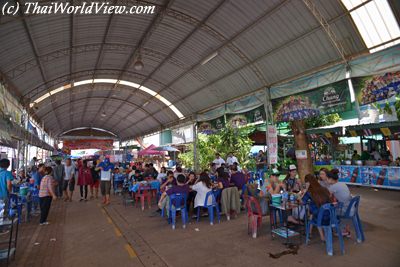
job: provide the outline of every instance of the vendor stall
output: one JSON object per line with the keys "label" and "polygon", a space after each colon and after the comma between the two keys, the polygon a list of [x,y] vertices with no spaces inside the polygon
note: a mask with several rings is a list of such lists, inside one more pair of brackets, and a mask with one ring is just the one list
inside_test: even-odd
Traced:
{"label": "vendor stall", "polygon": [[[359,160],[351,162],[352,164],[357,163],[357,165],[350,165],[336,164],[332,167],[339,169],[339,180],[354,185],[368,186],[400,190],[400,166],[396,166],[395,160],[388,149],[388,142],[391,140],[400,140],[400,122],[385,122],[383,123],[356,125],[346,127],[346,135],[354,137],[359,136],[361,145],[361,157]],[[373,151],[377,156],[375,159],[372,153],[368,158],[363,158],[364,155],[368,156]],[[382,136],[382,139],[371,138],[374,136]]]}

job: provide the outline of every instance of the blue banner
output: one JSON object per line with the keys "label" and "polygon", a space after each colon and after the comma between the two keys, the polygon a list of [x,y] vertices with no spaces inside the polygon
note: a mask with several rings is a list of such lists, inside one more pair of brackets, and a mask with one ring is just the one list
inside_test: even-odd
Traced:
{"label": "blue banner", "polygon": [[351,184],[367,186],[389,188],[396,189],[400,189],[400,167],[380,166],[358,166],[344,165],[335,166],[339,171],[339,181],[344,182]]}

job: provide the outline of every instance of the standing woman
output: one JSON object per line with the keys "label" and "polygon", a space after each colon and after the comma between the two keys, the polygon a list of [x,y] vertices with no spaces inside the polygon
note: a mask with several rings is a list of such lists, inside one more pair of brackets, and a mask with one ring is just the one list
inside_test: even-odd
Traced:
{"label": "standing woman", "polygon": [[[79,170],[78,180],[78,184],[80,187],[80,194],[81,198],[80,201],[84,201],[83,200],[87,201],[88,189],[88,185],[91,185],[93,182],[92,173],[91,175],[91,170],[88,166],[88,161],[86,160],[84,160],[82,165]],[[83,190],[84,192],[84,199],[83,196]]]}
{"label": "standing woman", "polygon": [[54,183],[53,179],[52,174],[53,171],[51,167],[45,167],[45,175],[42,179],[40,184],[39,197],[40,208],[41,212],[40,221],[40,225],[46,225],[48,224],[47,219],[49,212],[52,200],[56,200],[56,195],[54,191]]}

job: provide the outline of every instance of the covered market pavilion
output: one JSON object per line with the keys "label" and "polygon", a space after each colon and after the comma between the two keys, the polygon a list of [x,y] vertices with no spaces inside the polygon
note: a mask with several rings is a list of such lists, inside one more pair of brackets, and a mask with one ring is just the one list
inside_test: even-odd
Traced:
{"label": "covered market pavilion", "polygon": [[[217,130],[216,120],[223,117],[223,124],[241,125],[243,117],[248,118],[244,124],[261,122],[270,126],[282,121],[299,121],[284,110],[288,98],[305,94],[311,101],[330,101],[337,96],[343,98],[343,106],[316,107],[320,115],[336,112],[361,121],[372,101],[359,100],[358,81],[365,77],[398,77],[400,69],[400,2],[395,0],[160,0],[110,0],[97,10],[81,12],[93,2],[76,0],[50,1],[1,0],[0,5],[0,146],[4,155],[12,160],[13,168],[27,167],[32,157],[32,147],[40,148],[42,161],[59,151],[58,142],[72,135],[77,139],[112,140],[103,150],[112,149],[112,142],[140,141],[147,135],[187,125],[193,125],[195,144],[198,132]],[[295,253],[277,258],[269,256],[287,250],[280,240],[271,238],[269,216],[264,217],[258,238],[253,240],[247,233],[247,216],[245,211],[235,219],[210,226],[205,218],[196,223],[193,219],[186,229],[171,230],[165,220],[154,214],[155,208],[143,211],[130,205],[125,205],[121,196],[112,197],[111,205],[104,207],[95,201],[80,203],[77,195],[72,203],[54,201],[49,216],[50,225],[39,226],[37,217],[20,224],[15,259],[10,260],[9,266],[318,266],[400,266],[399,192],[378,188],[352,186],[351,193],[362,197],[359,211],[366,237],[365,243],[356,243],[355,235],[345,241],[345,255],[340,255],[336,238],[334,244],[334,257],[328,257],[322,244],[314,237],[309,245],[302,243]],[[301,179],[313,161],[299,158],[298,166]],[[82,7],[77,12],[55,11],[56,4]],[[384,134],[388,140],[399,140],[399,133]],[[307,141],[297,148],[309,154]],[[390,91],[396,96],[400,96],[400,85]],[[362,131],[362,126],[353,126],[349,130]],[[376,118],[369,123],[376,125],[383,122]],[[307,133],[299,128],[298,132],[307,138]],[[268,133],[264,137],[268,143]]]}

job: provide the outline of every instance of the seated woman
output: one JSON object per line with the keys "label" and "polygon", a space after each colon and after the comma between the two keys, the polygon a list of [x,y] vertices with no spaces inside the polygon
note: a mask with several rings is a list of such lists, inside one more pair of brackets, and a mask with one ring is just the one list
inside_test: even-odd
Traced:
{"label": "seated woman", "polygon": [[[190,216],[192,213],[193,209],[193,205],[196,194],[196,191],[191,190],[188,195],[187,198],[187,206],[189,210]],[[189,185],[190,187],[194,185],[196,181],[196,176],[194,172],[192,170],[188,175],[186,179],[185,184]]]}
{"label": "seated woman", "polygon": [[[343,207],[341,211],[341,214],[337,214],[340,215],[344,213],[345,213],[349,205],[352,198],[350,191],[346,183],[338,181],[339,177],[338,176],[339,171],[337,169],[333,169],[332,171],[328,173],[328,181],[330,185],[329,190],[332,195],[338,202],[343,203]],[[347,223],[344,231],[343,231],[342,235],[345,236],[350,236],[350,227]]]}
{"label": "seated woman", "polygon": [[[309,203],[310,212],[313,219],[318,217],[319,209],[324,204],[330,203],[330,192],[326,188],[321,186],[318,182],[316,178],[313,174],[309,174],[305,176],[305,181],[308,187],[302,194],[302,200],[304,204]],[[321,240],[325,242],[325,240],[322,228],[318,228]],[[329,221],[329,215],[326,219],[324,215],[324,220]],[[312,224],[310,230],[310,236],[312,231]]]}
{"label": "seated woman", "polygon": [[328,173],[330,173],[328,169],[324,168],[321,168],[319,172],[319,181],[320,185],[328,189],[329,189],[330,183],[329,185],[328,178]]}
{"label": "seated woman", "polygon": [[161,167],[160,170],[160,171],[157,176],[157,180],[160,181],[161,184],[164,178],[165,179],[167,175],[167,171],[165,167]]}
{"label": "seated woman", "polygon": [[[206,194],[211,191],[212,186],[210,178],[207,174],[203,172],[192,187],[192,191],[196,192],[194,202],[194,208],[201,207],[203,207],[205,203]],[[212,199],[210,197],[207,204],[211,204]]]}

